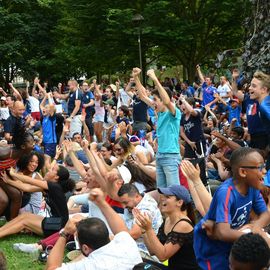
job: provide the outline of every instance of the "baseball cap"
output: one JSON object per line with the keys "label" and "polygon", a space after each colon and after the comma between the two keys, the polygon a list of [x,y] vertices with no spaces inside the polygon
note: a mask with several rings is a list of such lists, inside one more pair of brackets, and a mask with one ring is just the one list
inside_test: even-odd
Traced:
{"label": "baseball cap", "polygon": [[6,97],[4,95],[3,97],[2,95],[1,100],[6,101]]}
{"label": "baseball cap", "polygon": [[109,85],[111,89],[115,92],[116,92],[116,85],[112,84]]}
{"label": "baseball cap", "polygon": [[189,203],[192,201],[191,198],[191,197],[188,191],[185,187],[180,185],[174,184],[175,185],[171,185],[166,188],[158,188],[158,192],[164,195],[171,196],[175,196],[179,199],[184,201],[185,203]]}
{"label": "baseball cap", "polygon": [[126,166],[122,165],[121,166],[117,166],[118,171],[121,176],[122,180],[123,178],[124,183],[129,183],[131,179],[131,174],[129,170]]}

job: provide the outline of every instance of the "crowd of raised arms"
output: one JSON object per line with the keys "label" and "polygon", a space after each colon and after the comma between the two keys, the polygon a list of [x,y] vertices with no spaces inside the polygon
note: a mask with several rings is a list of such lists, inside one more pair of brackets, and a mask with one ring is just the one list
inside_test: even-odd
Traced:
{"label": "crowd of raised arms", "polygon": [[[41,237],[37,243],[12,243],[16,252],[39,253],[39,260],[46,263],[46,269],[95,269],[126,270],[130,269],[217,270],[257,270],[268,269],[270,256],[270,95],[270,75],[257,71],[252,78],[246,78],[236,69],[231,72],[230,80],[222,75],[218,84],[211,76],[203,74],[198,64],[195,83],[181,82],[174,78],[161,79],[160,73],[151,69],[147,71],[148,84],[144,86],[141,81],[142,73],[139,68],[133,68],[128,82],[118,80],[113,84],[99,83],[95,80],[86,80],[79,83],[73,79],[50,89],[47,83],[41,83],[38,77],[26,85],[26,89],[16,89],[11,82],[8,89],[0,88],[1,103],[0,110],[0,215],[2,221],[0,231],[0,240],[10,235],[31,232]],[[5,256],[0,251],[0,269],[5,269]],[[63,264],[66,248],[71,262]]]}

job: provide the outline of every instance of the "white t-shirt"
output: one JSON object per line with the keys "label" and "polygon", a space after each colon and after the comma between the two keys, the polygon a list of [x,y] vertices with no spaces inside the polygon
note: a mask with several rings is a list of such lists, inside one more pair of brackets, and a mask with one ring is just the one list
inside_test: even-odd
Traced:
{"label": "white t-shirt", "polygon": [[[152,226],[156,234],[158,233],[158,230],[161,225],[163,221],[162,216],[157,204],[156,200],[151,196],[146,193],[143,197],[139,204],[135,207],[138,209],[143,213],[148,213],[152,220]],[[135,223],[135,219],[132,213],[131,213],[126,209],[124,209],[124,213],[123,217],[127,227],[130,230],[133,226]],[[149,254],[149,253],[145,244],[142,236],[136,240],[137,245],[139,249]]]}
{"label": "white t-shirt", "polygon": [[133,239],[127,232],[121,232],[116,234],[114,238],[111,242],[104,246],[98,249],[93,251],[88,257],[81,260],[73,263],[64,264],[57,270],[109,270],[132,270],[135,265],[141,263],[142,261],[140,254],[135,241]]}
{"label": "white t-shirt", "polygon": [[225,96],[229,96],[228,95],[231,91],[230,87],[225,83],[224,85],[219,85],[217,89],[217,91],[222,99],[227,103],[229,102],[230,98],[224,98]]}
{"label": "white t-shirt", "polygon": [[131,99],[127,93],[126,93],[124,89],[119,89],[119,95],[118,99],[117,108],[118,108],[123,105],[129,106],[129,101],[130,103]]}
{"label": "white t-shirt", "polygon": [[8,120],[6,119],[10,116],[9,109],[7,106],[6,108],[2,107],[1,109],[0,107],[0,120]]}
{"label": "white t-shirt", "polygon": [[31,112],[40,112],[40,108],[39,106],[40,104],[38,99],[32,96],[28,96],[30,97],[28,98],[31,108]]}

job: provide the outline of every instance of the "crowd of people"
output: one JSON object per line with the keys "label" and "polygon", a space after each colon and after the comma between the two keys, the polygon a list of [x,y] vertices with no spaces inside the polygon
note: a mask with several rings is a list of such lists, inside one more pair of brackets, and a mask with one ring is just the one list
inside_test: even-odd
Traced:
{"label": "crowd of people", "polygon": [[[144,86],[141,81],[141,69],[134,68],[128,82],[117,81],[113,84],[85,80],[80,83],[73,79],[51,88],[37,78],[23,89],[16,89],[11,82],[8,89],[0,88],[0,217],[6,221],[0,228],[0,238],[19,233],[40,235],[40,239],[36,244],[14,243],[13,248],[19,252],[34,253],[39,251],[39,260],[46,263],[46,269],[137,269],[228,270],[261,270],[270,267],[270,148],[270,75],[257,71],[252,78],[244,78],[237,68],[232,71],[230,80],[223,76],[217,84],[210,75],[205,75],[197,65],[197,81],[192,84],[186,81],[181,83],[174,78],[162,79],[153,69],[147,70],[148,84]],[[71,262],[63,263],[66,248]],[[5,264],[4,254],[0,253],[0,266]]]}

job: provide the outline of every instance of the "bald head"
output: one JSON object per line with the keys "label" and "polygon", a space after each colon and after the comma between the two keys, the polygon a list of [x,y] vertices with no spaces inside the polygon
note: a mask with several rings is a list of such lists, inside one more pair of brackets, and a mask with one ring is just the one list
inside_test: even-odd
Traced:
{"label": "bald head", "polygon": [[25,108],[24,104],[20,101],[15,101],[14,104],[13,109],[13,113],[15,117],[22,117],[25,110]]}

